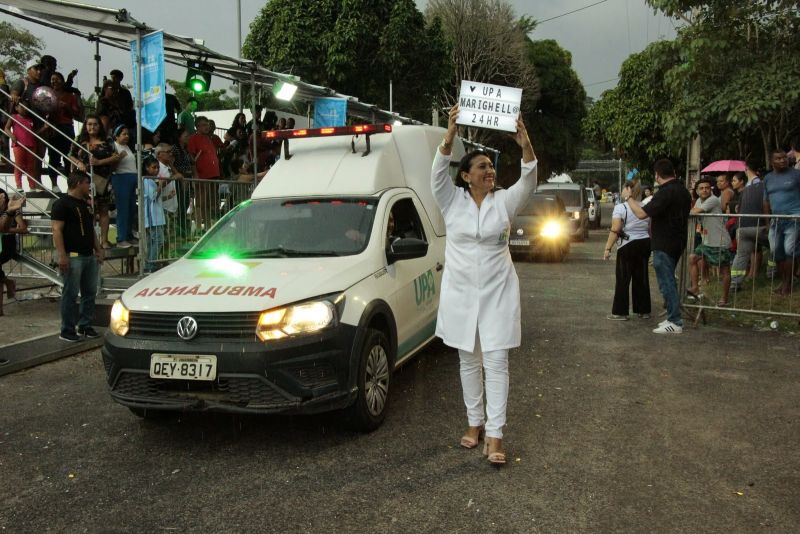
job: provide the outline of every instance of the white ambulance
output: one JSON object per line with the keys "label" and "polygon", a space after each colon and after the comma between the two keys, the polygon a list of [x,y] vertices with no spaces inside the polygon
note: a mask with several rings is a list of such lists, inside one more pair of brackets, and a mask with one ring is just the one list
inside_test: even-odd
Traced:
{"label": "white ambulance", "polygon": [[[366,431],[378,427],[385,417],[394,371],[433,339],[444,259],[445,224],[431,194],[430,175],[433,154],[444,135],[444,129],[426,126],[363,125],[267,133],[283,142],[284,154],[248,199],[225,215],[183,258],[135,284],[114,303],[102,353],[112,398],[141,417],[155,417],[170,411],[215,411],[249,413],[308,413],[345,408],[353,425]],[[463,155],[464,147],[457,139],[453,154],[456,162]]]}

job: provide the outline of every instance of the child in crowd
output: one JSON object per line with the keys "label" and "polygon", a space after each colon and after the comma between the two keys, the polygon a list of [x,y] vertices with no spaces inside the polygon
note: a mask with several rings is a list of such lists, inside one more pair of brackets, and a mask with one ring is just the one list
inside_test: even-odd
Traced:
{"label": "child in crowd", "polygon": [[21,101],[15,106],[16,113],[9,118],[5,126],[5,133],[11,140],[15,165],[14,173],[17,190],[22,190],[22,176],[24,172],[28,177],[29,190],[35,189],[41,186],[32,178],[37,175],[37,140],[36,135],[41,135],[47,128],[46,124],[34,133],[34,122],[27,108],[29,104],[25,101]]}
{"label": "child in crowd", "polygon": [[156,260],[164,244],[164,228],[166,224],[166,220],[161,197],[161,191],[166,181],[158,179],[159,170],[160,166],[158,160],[152,157],[147,157],[143,163],[143,192],[145,208],[145,229],[147,241],[147,257],[145,265],[145,273],[151,273],[158,269]]}

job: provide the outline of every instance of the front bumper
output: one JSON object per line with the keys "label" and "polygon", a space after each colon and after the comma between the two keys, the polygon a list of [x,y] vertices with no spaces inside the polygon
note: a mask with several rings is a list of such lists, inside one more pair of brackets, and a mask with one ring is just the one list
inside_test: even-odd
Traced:
{"label": "front bumper", "polygon": [[[537,254],[556,252],[564,248],[565,242],[568,238],[567,236],[555,238],[548,238],[540,236],[535,236],[530,235],[513,238],[509,240],[509,249],[512,254],[525,253],[536,255]],[[524,244],[524,241],[528,241],[528,244]]]}
{"label": "front bumper", "polygon": [[[207,411],[238,413],[314,413],[347,407],[355,398],[355,388],[351,386],[351,364],[352,344],[357,327],[340,324],[322,333],[266,343],[257,340],[205,339],[188,342],[160,337],[119,337],[110,332],[106,334],[102,355],[112,398],[124,406],[152,410]],[[214,381],[204,381],[151,378],[149,374],[152,353],[181,354],[212,354],[217,356],[217,375]]]}

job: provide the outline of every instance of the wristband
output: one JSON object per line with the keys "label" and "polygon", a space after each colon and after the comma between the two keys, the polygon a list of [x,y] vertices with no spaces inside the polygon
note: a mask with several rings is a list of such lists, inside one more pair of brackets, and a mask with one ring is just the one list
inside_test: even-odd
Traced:
{"label": "wristband", "polygon": [[440,145],[444,150],[448,150],[451,148],[452,144],[452,142],[450,142],[448,143],[444,137]]}

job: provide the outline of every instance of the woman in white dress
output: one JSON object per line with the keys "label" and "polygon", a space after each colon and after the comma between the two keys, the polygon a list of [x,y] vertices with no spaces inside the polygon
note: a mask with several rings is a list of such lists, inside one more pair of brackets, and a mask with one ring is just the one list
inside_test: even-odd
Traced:
{"label": "woman in white dress", "polygon": [[[432,191],[445,220],[447,233],[444,270],[436,333],[446,344],[459,350],[461,379],[469,426],[461,441],[461,447],[475,448],[485,432],[484,452],[492,464],[505,464],[506,458],[502,443],[508,392],[508,350],[520,345],[521,336],[519,283],[508,248],[511,220],[535,190],[537,181],[537,163],[535,153],[522,120],[518,118],[515,139],[522,150],[521,178],[507,190],[495,188],[496,174],[491,160],[483,151],[472,151],[461,159],[455,185],[449,174],[451,148],[457,132],[456,120],[460,109],[456,105],[449,113],[448,129],[434,159],[432,171]],[[486,409],[484,414],[482,370],[485,375]]]}

